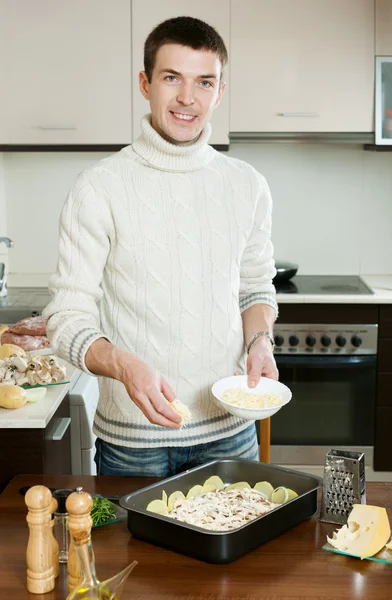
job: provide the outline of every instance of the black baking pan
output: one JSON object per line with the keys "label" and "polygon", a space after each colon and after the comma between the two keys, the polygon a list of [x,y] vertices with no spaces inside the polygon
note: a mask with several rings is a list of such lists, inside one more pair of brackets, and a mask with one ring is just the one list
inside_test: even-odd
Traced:
{"label": "black baking pan", "polygon": [[[276,466],[243,459],[231,459],[214,461],[179,474],[122,497],[119,505],[128,510],[128,528],[133,537],[209,563],[229,563],[314,515],[318,509],[318,489],[322,484],[322,478]],[[212,475],[218,475],[225,484],[246,481],[252,486],[259,481],[269,481],[273,487],[284,486],[298,492],[298,497],[234,530],[216,532],[191,525],[146,510],[148,503],[155,499],[161,499],[163,490],[169,495],[178,489],[186,495],[190,488],[197,484],[201,484]]]}

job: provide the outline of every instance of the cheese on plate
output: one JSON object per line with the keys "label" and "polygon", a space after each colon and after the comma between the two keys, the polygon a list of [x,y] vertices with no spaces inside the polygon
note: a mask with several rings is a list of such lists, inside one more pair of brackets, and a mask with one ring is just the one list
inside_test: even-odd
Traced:
{"label": "cheese on plate", "polygon": [[391,535],[391,531],[387,513],[385,508],[361,504],[354,504],[346,525],[333,534],[332,538],[326,537],[329,543],[338,550],[364,559],[375,555],[386,545]]}

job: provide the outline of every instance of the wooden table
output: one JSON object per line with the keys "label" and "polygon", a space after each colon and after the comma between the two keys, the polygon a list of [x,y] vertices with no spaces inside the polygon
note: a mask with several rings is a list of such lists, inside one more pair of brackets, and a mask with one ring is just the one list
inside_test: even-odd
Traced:
{"label": "wooden table", "polygon": [[[235,600],[392,600],[392,566],[366,560],[362,561],[322,551],[328,533],[332,533],[333,525],[321,523],[314,517],[236,561],[226,565],[210,565],[134,539],[128,533],[126,520],[95,529],[92,536],[98,578],[103,580],[115,574],[136,558],[139,563],[128,579],[123,598],[131,600],[176,599]],[[66,569],[62,564],[54,592],[44,595],[35,595],[27,593],[25,555],[28,537],[24,499],[17,491],[23,486],[41,484],[51,487],[75,487],[81,485],[86,491],[117,494],[124,494],[153,483],[153,479],[136,478],[41,475],[19,475],[11,482],[0,497],[0,600],[66,599]],[[387,507],[392,523],[392,483],[369,483],[367,487],[367,502]]]}

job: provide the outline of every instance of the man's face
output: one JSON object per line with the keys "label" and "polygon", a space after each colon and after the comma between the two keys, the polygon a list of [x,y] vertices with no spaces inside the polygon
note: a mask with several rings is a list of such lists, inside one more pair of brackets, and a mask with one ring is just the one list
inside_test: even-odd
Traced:
{"label": "man's face", "polygon": [[225,86],[221,80],[221,64],[217,55],[211,51],[197,50],[175,44],[166,44],[158,50],[150,84],[144,71],[139,74],[139,84],[143,95],[150,103],[152,118],[152,126],[159,134],[170,142],[176,144],[183,144],[196,140],[211,117],[222,96]]}

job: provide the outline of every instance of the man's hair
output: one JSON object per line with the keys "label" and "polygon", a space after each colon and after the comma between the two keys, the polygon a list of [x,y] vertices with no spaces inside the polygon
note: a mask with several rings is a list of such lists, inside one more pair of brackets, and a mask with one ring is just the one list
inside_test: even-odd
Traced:
{"label": "man's hair", "polygon": [[228,54],[224,41],[217,31],[210,25],[199,19],[187,16],[181,16],[166,20],[155,27],[147,37],[144,47],[144,67],[149,83],[151,83],[153,70],[158,50],[165,44],[176,44],[189,47],[195,50],[207,50],[217,54],[222,65],[222,69],[226,65],[228,58]]}

